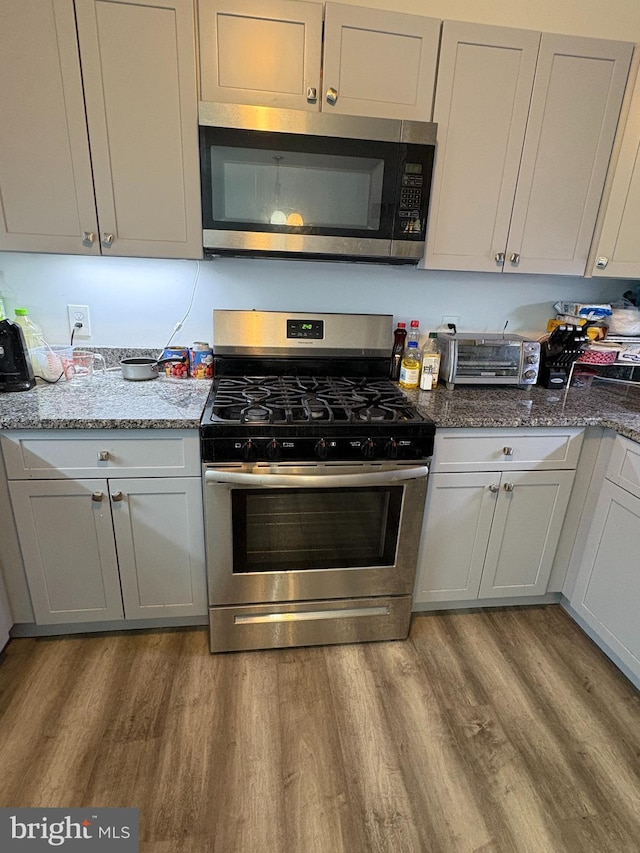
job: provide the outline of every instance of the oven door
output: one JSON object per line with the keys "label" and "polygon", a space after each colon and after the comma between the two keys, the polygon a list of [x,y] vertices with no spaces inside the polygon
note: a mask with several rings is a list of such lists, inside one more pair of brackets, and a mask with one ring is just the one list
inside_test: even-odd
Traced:
{"label": "oven door", "polygon": [[306,601],[378,596],[412,595],[426,493],[428,465],[414,463],[334,464],[326,463],[289,465],[250,464],[206,465],[204,477],[209,595],[211,605]]}

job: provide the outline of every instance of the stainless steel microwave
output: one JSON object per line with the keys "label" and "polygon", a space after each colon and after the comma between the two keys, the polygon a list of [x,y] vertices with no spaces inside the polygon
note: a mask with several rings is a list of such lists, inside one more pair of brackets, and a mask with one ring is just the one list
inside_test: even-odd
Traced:
{"label": "stainless steel microwave", "polygon": [[517,335],[477,333],[438,334],[438,342],[441,354],[441,373],[448,389],[452,389],[457,384],[515,385],[519,387],[527,387],[536,383],[540,365],[540,343]]}
{"label": "stainless steel microwave", "polygon": [[344,116],[264,107],[200,103],[200,156],[204,254],[236,254],[330,258],[415,264],[423,256],[436,135],[436,124]]}

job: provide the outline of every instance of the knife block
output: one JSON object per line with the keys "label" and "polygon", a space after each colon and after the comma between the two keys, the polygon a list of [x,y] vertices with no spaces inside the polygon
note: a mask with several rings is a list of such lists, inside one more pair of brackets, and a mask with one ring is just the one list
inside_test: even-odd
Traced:
{"label": "knife block", "polygon": [[562,388],[566,387],[573,363],[580,355],[587,339],[583,329],[578,326],[564,325],[554,330],[547,340],[541,344],[541,361],[538,382],[546,388]]}

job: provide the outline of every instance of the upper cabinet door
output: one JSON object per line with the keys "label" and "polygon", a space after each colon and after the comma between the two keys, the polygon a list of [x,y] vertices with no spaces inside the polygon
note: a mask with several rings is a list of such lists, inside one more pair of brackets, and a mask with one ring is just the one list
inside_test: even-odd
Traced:
{"label": "upper cabinet door", "polygon": [[584,274],[623,97],[633,49],[632,44],[575,37],[543,34],[542,38],[527,130],[506,252],[505,271],[514,272],[580,275]]}
{"label": "upper cabinet door", "polygon": [[567,36],[540,35],[533,32],[445,22],[433,120],[438,121],[438,145],[424,265],[428,268],[580,275],[584,273],[633,49],[631,44]]}
{"label": "upper cabinet door", "polygon": [[443,31],[433,120],[438,123],[437,150],[431,196],[425,266],[437,269],[495,271],[501,269],[499,255],[505,251],[536,65],[540,34],[535,32],[445,21]]}
{"label": "upper cabinet door", "polygon": [[96,235],[97,225],[75,25],[73,0],[4,0],[0,6],[0,214],[0,250],[100,254],[98,241],[83,240],[83,232]]}
{"label": "upper cabinet door", "polygon": [[423,121],[431,121],[441,21],[430,18],[327,2],[325,13],[322,110],[343,114]]}
{"label": "upper cabinet door", "polygon": [[600,235],[595,252],[592,270],[593,276],[640,278],[640,241],[638,237],[640,230],[640,78],[638,76],[623,131],[620,147],[607,201]]}
{"label": "upper cabinet door", "polygon": [[76,0],[78,28],[102,251],[123,256],[201,258],[202,250],[197,122],[197,91],[193,5],[191,0]]}
{"label": "upper cabinet door", "polygon": [[276,107],[317,111],[319,107],[323,8],[322,3],[299,0],[203,0],[199,5],[201,96],[202,101],[255,104]]}

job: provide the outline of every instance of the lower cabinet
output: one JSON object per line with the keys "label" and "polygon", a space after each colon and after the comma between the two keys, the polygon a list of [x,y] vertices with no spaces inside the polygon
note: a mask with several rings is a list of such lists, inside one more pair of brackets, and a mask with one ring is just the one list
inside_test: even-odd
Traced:
{"label": "lower cabinet", "polygon": [[593,632],[594,639],[600,640],[606,652],[613,653],[635,679],[640,684],[640,446],[618,436],[604,482],[597,484],[599,495],[587,536],[583,555],[570,602],[571,608]]}
{"label": "lower cabinet", "polygon": [[448,601],[544,594],[546,589],[574,478],[573,471],[533,471],[529,472],[509,472],[498,476],[488,473],[433,474],[431,483],[416,592],[417,602]]}
{"label": "lower cabinet", "polygon": [[583,435],[581,430],[522,430],[517,432],[501,430],[449,430],[438,434],[429,486],[414,598],[415,605],[439,602],[468,602],[473,600],[545,595],[574,481],[576,466]]}
{"label": "lower cabinet", "polygon": [[116,480],[56,480],[10,482],[10,491],[37,624],[48,624],[199,615],[207,613],[202,536],[201,482],[194,478],[143,478]]}
{"label": "lower cabinet", "polygon": [[[9,476],[9,490],[36,623],[40,625],[103,622],[152,619],[206,616],[207,604],[202,501],[197,435],[183,439],[167,430],[157,438],[92,431],[58,438],[44,431],[38,436],[25,432],[1,437]],[[73,477],[73,471],[83,470],[84,478]],[[134,476],[137,469],[146,476]]]}

